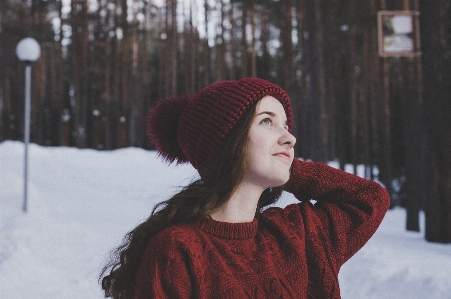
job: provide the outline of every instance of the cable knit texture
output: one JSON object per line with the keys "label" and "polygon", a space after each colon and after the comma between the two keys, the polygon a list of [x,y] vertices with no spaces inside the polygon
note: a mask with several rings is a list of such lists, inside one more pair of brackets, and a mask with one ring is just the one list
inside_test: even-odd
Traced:
{"label": "cable knit texture", "polygon": [[[341,266],[365,244],[377,229],[389,206],[389,194],[379,184],[330,167],[322,163],[305,162],[294,159],[290,181],[286,185],[286,191],[293,193],[302,202],[282,208],[273,207],[267,209],[252,222],[246,223],[233,223],[219,222],[207,217],[194,223],[172,226],[162,231],[152,238],[143,258],[138,274],[132,299],[165,298],[317,298],[321,299],[340,298],[338,275]],[[315,204],[310,203],[309,199],[318,200]]]}

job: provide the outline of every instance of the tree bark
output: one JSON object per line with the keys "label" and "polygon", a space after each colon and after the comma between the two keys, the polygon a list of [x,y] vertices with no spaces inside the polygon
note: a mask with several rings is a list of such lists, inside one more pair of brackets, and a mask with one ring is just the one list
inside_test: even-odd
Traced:
{"label": "tree bark", "polygon": [[88,28],[88,7],[87,0],[71,1],[71,14],[72,38],[71,50],[72,56],[72,65],[73,73],[72,77],[74,88],[74,94],[75,102],[73,108],[75,132],[75,143],[78,148],[85,148],[87,145],[87,120],[88,98],[88,76],[87,72],[88,68],[88,39],[89,35]]}
{"label": "tree bark", "polygon": [[420,27],[422,50],[422,57],[423,93],[426,129],[427,161],[426,165],[427,201],[424,206],[426,217],[426,230],[425,234],[426,240],[433,242],[451,243],[451,130],[451,89],[450,85],[451,75],[450,40],[445,38],[451,34],[450,27],[445,27],[451,16],[451,10],[448,5],[448,11],[443,11],[445,4],[445,0],[432,1],[419,0],[420,8]]}
{"label": "tree bark", "polygon": [[[382,82],[382,91],[381,96],[377,105],[378,107],[378,123],[380,138],[380,146],[382,155],[381,159],[380,176],[379,178],[385,186],[390,194],[393,194],[392,189],[392,182],[393,178],[392,169],[392,158],[391,139],[390,116],[390,93],[389,58],[380,57],[379,59]],[[386,10],[385,0],[381,0],[381,10]]]}
{"label": "tree bark", "polygon": [[242,6],[241,28],[241,78],[249,77],[248,76],[248,51],[247,38],[246,29],[247,23],[248,5],[244,0]]}
{"label": "tree bark", "polygon": [[298,156],[305,159],[310,158],[310,146],[309,113],[308,104],[309,106],[307,75],[308,77],[307,51],[308,31],[305,29],[307,20],[305,14],[305,1],[297,1],[297,22],[298,40],[299,38],[297,50],[299,53],[300,59],[299,64],[300,76],[299,80],[300,88],[300,95],[299,104],[295,104],[294,114],[295,113],[294,120],[297,134],[295,136],[302,141],[301,142],[297,141],[295,149]]}
{"label": "tree bark", "polygon": [[[407,212],[406,225],[406,229],[410,231],[419,231],[419,212],[424,195],[423,191],[425,187],[424,184],[424,143],[423,106],[422,92],[421,63],[420,57],[404,57],[401,62],[403,72],[401,88],[402,99],[404,119],[404,131],[406,148],[405,149],[406,156],[404,164],[406,177],[405,188],[407,198],[404,205]],[[410,10],[409,1],[403,1],[403,10]]]}
{"label": "tree bark", "polygon": [[306,31],[308,35],[307,44],[307,69],[310,80],[308,86],[308,95],[310,107],[310,113],[309,118],[311,126],[311,141],[310,156],[313,161],[328,161],[327,150],[327,129],[325,125],[326,121],[325,100],[325,84],[323,58],[322,20],[320,2],[312,0],[304,0],[306,24]]}
{"label": "tree bark", "polygon": [[207,86],[210,84],[211,80],[211,52],[209,44],[209,30],[208,26],[209,22],[209,13],[210,9],[209,7],[208,0],[205,0],[204,5],[205,14],[204,19],[205,33],[204,50],[203,48],[204,54],[204,59],[202,59],[204,67],[204,74],[203,87]]}

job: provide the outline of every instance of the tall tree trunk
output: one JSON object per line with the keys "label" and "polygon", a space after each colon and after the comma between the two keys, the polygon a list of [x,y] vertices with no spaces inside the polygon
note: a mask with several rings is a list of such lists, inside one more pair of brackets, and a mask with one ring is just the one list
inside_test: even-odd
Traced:
{"label": "tall tree trunk", "polygon": [[162,38],[159,44],[159,57],[158,61],[159,65],[159,72],[162,74],[159,79],[161,84],[159,95],[160,98],[175,94],[177,91],[177,61],[178,42],[177,21],[177,0],[166,0],[165,13],[164,12],[165,17],[163,22],[164,26],[161,35]]}
{"label": "tall tree trunk", "polygon": [[184,48],[185,58],[184,62],[185,92],[188,94],[194,94],[195,86],[195,54],[194,31],[195,29],[193,23],[193,4],[192,0],[190,1],[188,17],[189,15],[188,27],[184,35],[184,42],[185,50]]}
{"label": "tall tree trunk", "polygon": [[246,28],[247,24],[248,4],[244,1],[243,0],[242,9],[241,30],[241,77],[243,78],[248,77],[248,50],[247,39]]}
{"label": "tall tree trunk", "polygon": [[451,243],[451,130],[451,87],[449,83],[451,79],[450,40],[445,38],[451,35],[451,28],[446,26],[451,17],[451,10],[449,6],[444,12],[445,0],[431,1],[419,0],[421,10],[420,19],[420,26],[422,50],[423,77],[424,87],[423,91],[427,145],[427,162],[426,166],[427,190],[427,201],[424,206],[426,217],[426,229],[425,234],[426,240],[433,242]]}
{"label": "tall tree trunk", "polygon": [[165,83],[166,78],[168,77],[167,72],[168,71],[165,62],[167,58],[167,50],[166,52],[167,44],[167,35],[166,20],[167,16],[165,12],[165,8],[163,7],[159,8],[158,12],[161,17],[161,21],[158,23],[159,27],[158,33],[159,31],[158,41],[156,45],[157,50],[157,55],[156,59],[158,72],[157,81],[157,96],[159,99],[166,96]]}
{"label": "tall tree trunk", "polygon": [[[421,62],[420,57],[403,57],[401,63],[403,72],[401,90],[404,119],[404,132],[406,148],[405,150],[406,156],[404,164],[406,177],[405,188],[407,199],[404,205],[407,212],[406,225],[406,229],[410,231],[419,231],[419,214],[421,203],[423,202],[424,178],[424,143],[423,109],[421,67]],[[406,10],[411,9],[408,1],[404,1],[402,9]]]}
{"label": "tall tree trunk", "polygon": [[210,10],[208,2],[208,0],[205,0],[204,5],[205,14],[204,19],[205,31],[206,37],[205,35],[204,50],[205,58],[202,60],[204,64],[204,78],[203,82],[204,86],[208,86],[210,84],[211,80],[211,76],[210,72],[211,68],[211,52],[209,44],[209,16]]}
{"label": "tall tree trunk", "polygon": [[357,107],[358,89],[357,75],[356,71],[357,65],[357,52],[356,46],[357,33],[356,35],[357,25],[354,16],[356,13],[356,3],[352,0],[349,5],[349,19],[350,23],[349,28],[349,49],[350,53],[349,62],[349,69],[348,73],[350,77],[349,79],[350,89],[350,120],[351,142],[351,162],[353,166],[353,172],[355,175],[357,171],[358,157],[357,149],[358,145],[358,137],[357,133],[358,123]]}
{"label": "tall tree trunk", "polygon": [[127,0],[120,0],[121,8],[120,25],[123,32],[123,36],[120,42],[121,55],[120,64],[121,64],[118,75],[120,76],[120,85],[119,110],[119,118],[117,119],[118,135],[118,147],[123,148],[129,145],[128,135],[129,117],[130,110],[129,109],[131,89],[131,79],[132,47],[132,32],[131,27],[127,18],[128,9]]}
{"label": "tall tree trunk", "polygon": [[323,59],[322,19],[321,12],[320,1],[306,0],[304,2],[306,23],[306,31],[308,35],[307,44],[307,61],[308,73],[310,77],[310,81],[308,85],[308,95],[310,107],[311,141],[310,158],[315,161],[328,161],[327,150],[327,133],[326,122],[325,99],[325,81]]}
{"label": "tall tree trunk", "polygon": [[[370,163],[372,167],[376,164],[377,159],[376,154],[378,151],[379,138],[377,132],[377,110],[378,100],[382,95],[381,91],[382,87],[379,57],[378,54],[378,36],[377,25],[373,23],[370,27],[370,51],[371,57],[368,61],[368,71],[370,71],[368,79],[371,83],[369,94],[370,134]],[[378,8],[377,4],[378,0],[369,0],[369,12],[372,19],[376,19]],[[373,179],[373,170],[372,168],[370,178]]]}
{"label": "tall tree trunk", "polygon": [[221,18],[220,24],[217,26],[216,41],[216,56],[215,54],[216,62],[216,80],[219,81],[225,80],[227,76],[226,72],[225,49],[226,42],[225,37],[225,20],[226,22],[225,16],[226,16],[224,0],[219,1],[220,6]]}
{"label": "tall tree trunk", "polygon": [[[131,84],[130,92],[129,99],[130,97],[129,106],[129,119],[128,138],[129,142],[127,146],[139,146],[137,133],[138,125],[138,111],[140,91],[138,80],[138,65],[139,61],[138,40],[138,30],[136,22],[133,26],[131,34],[131,78],[130,76]],[[173,70],[175,74],[174,77],[174,82],[172,87],[175,91],[176,87],[173,85],[177,83],[177,74],[176,70]],[[174,60],[175,64],[177,61],[175,58]],[[174,64],[172,67],[174,68]]]}
{"label": "tall tree trunk", "polygon": [[170,87],[169,94],[173,94],[177,92],[177,88],[178,84],[177,80],[178,78],[177,70],[178,60],[177,54],[178,50],[178,40],[177,17],[177,0],[171,0],[171,24],[170,47],[171,58],[169,63],[170,63],[171,74],[170,83]]}
{"label": "tall tree trunk", "polygon": [[271,65],[271,55],[268,48],[270,41],[269,23],[269,19],[268,14],[270,10],[267,6],[261,4],[259,12],[260,17],[258,18],[259,24],[259,30],[260,36],[259,40],[261,45],[261,56],[257,56],[257,73],[259,77],[267,79],[271,79],[271,71],[270,73]]}
{"label": "tall tree trunk", "polygon": [[[61,32],[56,36],[57,42],[53,44],[55,63],[54,67],[55,67],[52,80],[55,86],[53,89],[53,97],[55,104],[55,121],[54,125],[55,127],[54,146],[61,145],[61,138],[63,118],[64,104],[64,64],[63,54],[61,44],[62,34]],[[57,6],[57,12],[61,21],[62,3],[60,2]]]}
{"label": "tall tree trunk", "polygon": [[361,71],[361,81],[359,93],[360,118],[362,122],[362,128],[359,135],[363,145],[362,148],[363,151],[362,160],[365,170],[364,176],[368,179],[371,179],[372,166],[371,162],[370,153],[371,144],[370,143],[370,112],[369,107],[370,97],[370,93],[369,93],[371,81],[370,80],[370,71],[369,66],[371,58],[370,55],[370,40],[371,28],[364,26],[363,39],[363,43],[361,51],[362,62]]}
{"label": "tall tree trunk", "polygon": [[52,111],[51,134],[51,145],[55,146],[60,145],[61,127],[62,123],[63,101],[63,86],[64,82],[63,80],[64,76],[62,51],[60,43],[55,43],[52,47],[52,58],[51,56],[52,61],[51,84],[51,89]]}
{"label": "tall tree trunk", "polygon": [[[393,194],[391,185],[393,177],[392,170],[392,158],[391,139],[390,116],[390,107],[389,103],[390,99],[390,91],[389,62],[388,58],[380,57],[380,67],[382,79],[382,89],[383,91],[378,105],[379,109],[379,130],[381,137],[380,144],[382,155],[380,174],[379,178],[391,195]],[[385,0],[381,0],[380,4],[381,6],[381,10],[385,10],[386,8]]]}
{"label": "tall tree trunk", "polygon": [[72,55],[72,62],[74,91],[75,103],[73,112],[75,120],[74,119],[75,131],[75,143],[78,148],[85,148],[87,145],[87,119],[88,97],[88,77],[87,73],[88,67],[88,39],[89,35],[88,26],[88,7],[87,0],[71,1],[71,15],[72,37],[71,51]]}
{"label": "tall tree trunk", "polygon": [[257,56],[256,43],[256,36],[255,38],[256,30],[256,13],[255,0],[251,0],[251,7],[250,5],[251,11],[251,32],[252,38],[251,36],[252,41],[251,50],[251,74],[250,72],[251,77],[257,77],[257,68],[256,61]]}
{"label": "tall tree trunk", "polygon": [[281,75],[279,80],[279,84],[284,88],[290,91],[292,87],[294,78],[293,63],[293,53],[292,30],[293,30],[292,23],[292,0],[284,0],[280,2],[280,8],[281,30],[280,36],[282,53],[281,58],[281,67],[279,71]]}
{"label": "tall tree trunk", "polygon": [[113,73],[112,64],[115,58],[112,56],[112,52],[111,45],[112,41],[110,33],[111,30],[109,22],[111,12],[106,5],[102,9],[106,10],[106,18],[107,22],[105,25],[105,38],[103,42],[104,44],[105,57],[104,60],[104,88],[101,95],[101,100],[103,104],[103,109],[102,109],[104,117],[102,118],[104,129],[104,148],[109,150],[113,149],[112,134],[113,134],[111,126],[112,122],[115,122],[114,117],[112,103],[112,88],[111,84],[112,78],[112,71]]}
{"label": "tall tree trunk", "polygon": [[295,115],[294,119],[296,127],[296,137],[302,141],[297,143],[295,148],[297,155],[305,159],[310,158],[310,139],[309,128],[308,89],[307,79],[308,73],[308,66],[306,57],[307,49],[308,33],[305,29],[306,25],[305,9],[304,5],[306,1],[297,1],[297,17],[298,45],[297,49],[298,53],[297,56],[300,57],[299,64],[300,76],[299,81],[300,87],[299,104],[295,104],[294,111]]}
{"label": "tall tree trunk", "polygon": [[45,4],[35,0],[31,2],[31,23],[32,27],[27,31],[32,32],[32,28],[41,28],[40,30],[36,30],[34,37],[39,41],[41,48],[41,54],[39,60],[33,63],[32,72],[32,78],[31,97],[32,101],[31,106],[31,115],[30,140],[42,145],[45,144],[46,134],[49,130],[49,126],[48,125],[50,116],[49,109],[50,111],[49,95],[46,91],[49,91],[49,74],[47,66],[51,60],[49,58],[51,54],[50,49],[44,41],[46,40],[46,29],[49,28],[45,26],[46,20]]}
{"label": "tall tree trunk", "polygon": [[323,41],[324,39],[324,50],[323,57],[324,55],[325,79],[325,94],[327,122],[325,125],[327,127],[329,143],[328,144],[328,153],[329,158],[335,159],[338,157],[336,152],[337,148],[336,143],[336,123],[337,117],[335,117],[335,112],[337,108],[336,87],[335,86],[337,74],[337,62],[341,53],[334,45],[339,44],[337,41],[339,33],[339,30],[341,23],[337,23],[337,7],[338,3],[326,2],[323,5],[323,27],[325,27]]}
{"label": "tall tree trunk", "polygon": [[229,47],[230,59],[231,79],[235,79],[238,77],[238,73],[236,59],[236,55],[238,51],[236,50],[235,43],[235,28],[237,28],[237,26],[233,26],[236,24],[235,19],[235,6],[232,2],[230,5],[231,5],[229,13],[229,18],[232,25],[230,29],[230,43]]}

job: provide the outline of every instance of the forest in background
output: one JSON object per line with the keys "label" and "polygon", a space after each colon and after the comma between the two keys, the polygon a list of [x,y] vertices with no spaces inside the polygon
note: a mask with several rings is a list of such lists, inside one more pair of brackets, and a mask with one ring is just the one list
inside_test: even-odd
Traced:
{"label": "forest in background", "polygon": [[[4,0],[0,4],[0,140],[23,140],[24,66],[16,57],[15,47],[22,38],[32,36],[41,44],[41,57],[32,67],[32,104],[31,141],[42,145],[67,146],[105,150],[134,146],[152,149],[145,134],[146,113],[161,98],[177,93],[193,94],[203,87],[220,80],[248,77],[260,77],[278,84],[288,91],[294,108],[294,133],[297,138],[296,155],[314,161],[338,160],[343,168],[345,163],[365,165],[367,178],[374,178],[373,165],[379,168],[378,179],[386,185],[392,195],[393,205],[403,205],[408,212],[407,229],[418,230],[418,211],[424,208],[427,218],[426,238],[431,241],[451,242],[451,138],[450,134],[451,96],[451,0],[365,0],[361,1],[335,0],[220,0]],[[382,57],[378,55],[377,12],[382,10],[412,10],[420,12],[421,56],[407,57]]]}

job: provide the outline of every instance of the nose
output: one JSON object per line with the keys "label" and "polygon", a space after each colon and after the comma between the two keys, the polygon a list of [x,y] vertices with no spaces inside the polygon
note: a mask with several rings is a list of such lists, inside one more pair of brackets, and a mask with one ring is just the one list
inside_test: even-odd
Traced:
{"label": "nose", "polygon": [[286,130],[282,131],[284,132],[281,136],[279,140],[279,143],[285,145],[289,145],[291,149],[292,148],[293,148],[296,142],[296,140],[295,136],[291,134],[291,133]]}

